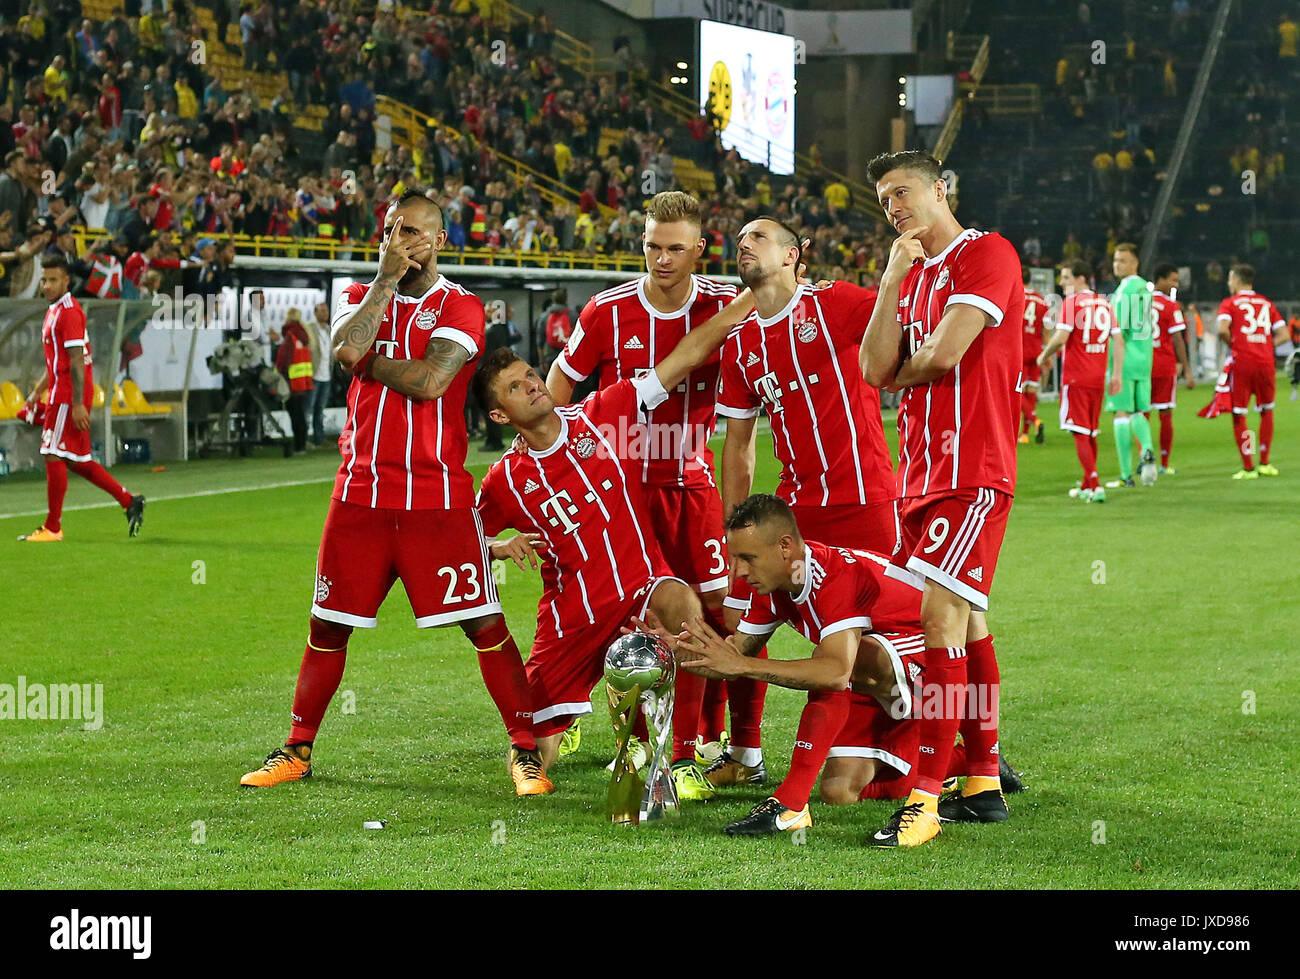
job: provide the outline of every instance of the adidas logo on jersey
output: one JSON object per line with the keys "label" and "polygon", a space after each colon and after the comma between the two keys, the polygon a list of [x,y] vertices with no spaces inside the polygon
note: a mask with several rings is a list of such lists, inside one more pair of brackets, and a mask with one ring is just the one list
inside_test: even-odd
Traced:
{"label": "adidas logo on jersey", "polygon": [[748,356],[745,362],[745,367],[753,366],[759,363],[759,360],[754,352],[751,351]]}
{"label": "adidas logo on jersey", "polygon": [[982,582],[983,574],[982,566],[977,566],[977,567],[970,569],[967,573],[975,582]]}
{"label": "adidas logo on jersey", "polygon": [[525,495],[536,491],[540,485],[530,478],[526,482],[524,488]]}
{"label": "adidas logo on jersey", "polygon": [[639,337],[633,336],[626,341],[622,348],[625,350],[641,350],[645,348]]}

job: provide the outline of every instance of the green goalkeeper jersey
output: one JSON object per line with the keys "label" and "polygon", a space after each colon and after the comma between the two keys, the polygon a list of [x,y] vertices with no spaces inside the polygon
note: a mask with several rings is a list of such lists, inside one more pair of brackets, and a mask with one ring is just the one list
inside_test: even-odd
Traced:
{"label": "green goalkeeper jersey", "polygon": [[1154,284],[1135,274],[1125,277],[1111,298],[1117,326],[1123,337],[1124,353],[1122,376],[1124,380],[1145,380],[1150,378],[1152,370],[1153,344],[1157,311],[1153,305]]}

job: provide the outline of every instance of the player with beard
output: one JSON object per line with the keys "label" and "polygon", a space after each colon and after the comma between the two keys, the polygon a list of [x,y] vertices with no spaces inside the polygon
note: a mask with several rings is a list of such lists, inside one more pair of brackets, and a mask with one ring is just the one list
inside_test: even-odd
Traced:
{"label": "player with beard", "polygon": [[509,769],[517,796],[547,794],[555,789],[544,772],[533,733],[531,695],[518,649],[502,616],[480,518],[474,507],[473,480],[464,467],[468,441],[464,413],[465,393],[485,339],[485,315],[480,299],[438,273],[437,255],[447,242],[440,206],[420,193],[408,192],[390,206],[385,217],[377,275],[372,282],[350,284],[340,297],[333,324],[333,355],[353,376],[347,395],[347,418],[340,440],[342,459],[320,543],[309,634],[293,703],[290,735],[262,766],[240,779],[244,787],[268,787],[312,775],[312,747],[329,702],[341,682],[351,630],[376,627],[378,610],[397,578],[402,581],[419,628],[457,624],[475,648],[483,678],[510,736]]}
{"label": "player with beard", "polygon": [[[760,410],[771,420],[775,454],[783,466],[775,494],[788,505],[805,537],[831,545],[892,554],[900,539],[893,469],[884,438],[878,391],[863,381],[858,365],[858,349],[875,301],[874,292],[846,282],[807,284],[797,278],[803,252],[797,234],[774,217],[760,217],[743,226],[738,237],[738,266],[742,278],[753,294],[756,308],[728,340],[723,352],[717,412],[729,419],[723,453],[723,504],[728,514],[752,492],[755,425]],[[821,762],[850,717],[851,700],[846,689],[811,689],[802,715],[790,770],[775,794],[796,810],[802,808],[821,769]],[[753,783],[762,766],[759,726],[766,683],[751,676],[727,682],[735,729],[728,750],[705,772],[715,785]],[[752,592],[742,576],[735,577],[727,597],[728,626],[733,630],[750,604]],[[836,767],[852,761],[834,757],[826,765],[827,778],[837,777]],[[863,704],[866,710],[880,709],[872,700]]]}

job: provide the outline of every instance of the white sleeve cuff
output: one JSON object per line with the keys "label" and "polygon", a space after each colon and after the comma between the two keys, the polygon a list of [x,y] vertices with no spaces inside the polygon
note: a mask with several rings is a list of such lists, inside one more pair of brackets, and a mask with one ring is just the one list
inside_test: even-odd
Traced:
{"label": "white sleeve cuff", "polygon": [[86,345],[86,341],[84,338],[65,341],[63,345],[65,348],[78,347],[83,347]]}
{"label": "white sleeve cuff", "polygon": [[750,600],[732,596],[726,596],[723,601],[723,607],[744,612],[748,610],[750,605]]}
{"label": "white sleeve cuff", "polygon": [[729,418],[746,419],[756,418],[759,413],[759,408],[754,408],[744,409],[731,407],[719,402],[716,406],[716,414]]}
{"label": "white sleeve cuff", "polygon": [[467,350],[471,358],[477,355],[479,351],[477,343],[472,336],[456,328],[443,326],[436,328],[431,335],[432,338],[441,338],[451,340]]}
{"label": "white sleeve cuff", "polygon": [[567,360],[566,352],[561,352],[557,357],[555,362],[566,376],[576,383],[584,381],[590,375],[582,374],[570,366]]}
{"label": "white sleeve cuff", "polygon": [[872,625],[869,615],[848,618],[831,623],[821,629],[820,634],[822,641],[834,634],[856,628],[861,629],[870,629]]}
{"label": "white sleeve cuff", "polygon": [[949,297],[945,304],[945,309],[955,304],[967,304],[979,309],[992,318],[992,326],[999,326],[1003,317],[1003,311],[995,304],[984,297],[973,294],[954,294]]}
{"label": "white sleeve cuff", "polygon": [[668,394],[655,370],[651,370],[632,381],[636,393],[639,407],[645,410],[653,409],[668,399]]}
{"label": "white sleeve cuff", "polygon": [[1231,322],[1232,318],[1230,314],[1220,313],[1217,318],[1218,321],[1226,321]]}
{"label": "white sleeve cuff", "polygon": [[1176,323],[1168,328],[1167,333],[1171,335],[1178,332],[1186,332],[1186,327],[1185,323]]}
{"label": "white sleeve cuff", "polygon": [[766,636],[776,631],[779,623],[765,624],[759,624],[751,623],[742,619],[737,626],[737,631],[742,634],[756,636]]}

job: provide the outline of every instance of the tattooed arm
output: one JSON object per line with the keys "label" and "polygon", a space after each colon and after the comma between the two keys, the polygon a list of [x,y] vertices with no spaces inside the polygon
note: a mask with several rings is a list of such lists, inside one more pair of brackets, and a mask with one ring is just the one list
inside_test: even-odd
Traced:
{"label": "tattooed arm", "polygon": [[[740,654],[732,643],[717,636],[703,619],[699,618],[688,624],[688,636],[679,642],[679,661],[684,668],[707,677],[725,679],[746,678],[801,690],[842,690],[849,686],[861,631],[855,628],[834,633],[816,646],[810,658],[797,660],[768,660]],[[769,636],[753,637],[761,645]]]}
{"label": "tattooed arm", "polygon": [[471,353],[457,341],[435,336],[429,343],[423,358],[417,360],[393,359],[383,356],[375,356],[368,370],[371,376],[396,392],[417,400],[434,400],[446,393],[457,373],[470,359]]}
{"label": "tattooed arm", "polygon": [[351,315],[338,321],[333,330],[332,338],[334,357],[344,369],[351,371],[373,346],[384,312],[391,302],[397,287],[398,278],[379,276],[372,282],[364,298]]}

